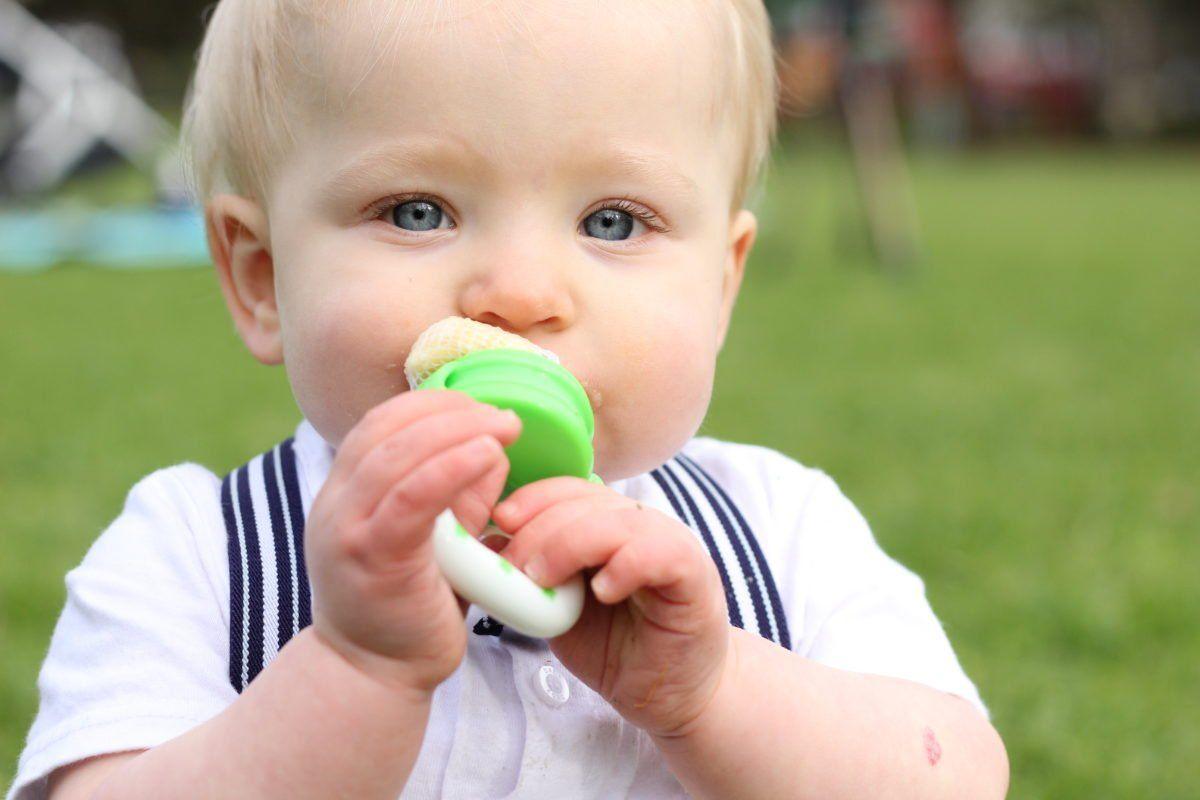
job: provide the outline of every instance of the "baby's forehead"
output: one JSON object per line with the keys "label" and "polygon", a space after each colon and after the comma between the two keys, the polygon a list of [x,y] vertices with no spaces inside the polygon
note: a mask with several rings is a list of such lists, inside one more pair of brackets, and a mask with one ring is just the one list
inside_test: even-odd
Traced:
{"label": "baby's forehead", "polygon": [[371,137],[445,133],[470,138],[497,157],[530,161],[553,144],[580,148],[589,140],[650,139],[650,146],[674,148],[710,147],[722,115],[716,105],[721,69],[714,18],[696,11],[708,5],[704,0],[575,2],[528,0],[524,2],[352,3],[353,11],[314,26],[307,39],[311,46],[306,94],[316,122],[330,135]]}
{"label": "baby's forehead", "polygon": [[445,0],[397,3],[392,0],[355,0],[339,4],[339,12],[309,19],[314,30],[310,45],[333,59],[322,65],[329,75],[357,85],[366,74],[382,67],[410,65],[416,60],[431,60],[450,70],[456,65],[502,64],[504,70],[493,73],[494,78],[520,77],[522,68],[534,63],[548,69],[590,66],[601,69],[617,60],[653,67],[701,68],[711,75],[724,38],[719,29],[728,16],[715,13],[712,0],[606,0],[602,2],[564,2],[560,0]]}

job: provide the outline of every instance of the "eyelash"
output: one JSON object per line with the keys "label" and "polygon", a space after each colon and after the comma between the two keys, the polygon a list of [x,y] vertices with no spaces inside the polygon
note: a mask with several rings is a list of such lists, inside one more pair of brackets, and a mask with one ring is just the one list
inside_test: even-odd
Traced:
{"label": "eyelash", "polygon": [[[588,212],[584,219],[602,210],[611,209],[625,212],[644,223],[650,230],[660,233],[668,232],[669,228],[664,220],[635,198],[630,196],[623,196],[614,200],[607,201],[600,206]],[[380,220],[393,209],[408,202],[419,201],[429,202],[437,205],[445,211],[447,203],[431,195],[419,193],[411,193],[385,197],[373,203],[364,210],[364,215],[371,220]],[[452,217],[451,218],[451,227],[456,227]]]}
{"label": "eyelash", "polygon": [[656,214],[634,197],[622,197],[615,200],[607,201],[602,205],[589,212],[584,218],[603,210],[610,209],[622,211],[641,221],[651,230],[660,233],[666,233],[669,229],[665,222]]}

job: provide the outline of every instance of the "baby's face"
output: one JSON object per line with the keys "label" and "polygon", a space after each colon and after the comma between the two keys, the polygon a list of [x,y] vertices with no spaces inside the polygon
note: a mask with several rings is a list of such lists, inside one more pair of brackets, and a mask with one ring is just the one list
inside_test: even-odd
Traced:
{"label": "baby's face", "polygon": [[[638,474],[668,459],[699,428],[710,398],[715,362],[755,226],[749,212],[730,213],[736,146],[724,122],[713,122],[710,107],[722,64],[711,25],[687,2],[450,4],[449,21],[405,32],[365,77],[349,68],[320,88],[346,110],[304,119],[293,151],[275,173],[266,204],[284,361],[298,404],[323,437],[336,446],[367,410],[406,388],[402,364],[421,330],[445,316],[464,316],[507,329],[557,353],[587,389],[595,410],[597,470],[607,481]],[[366,25],[347,40],[359,54],[382,50]]]}

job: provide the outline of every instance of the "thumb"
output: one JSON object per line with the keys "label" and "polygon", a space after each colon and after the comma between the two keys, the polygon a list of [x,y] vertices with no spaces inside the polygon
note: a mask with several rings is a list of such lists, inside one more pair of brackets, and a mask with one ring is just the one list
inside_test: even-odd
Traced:
{"label": "thumb", "polygon": [[509,461],[505,458],[498,461],[495,466],[460,493],[451,505],[451,509],[462,526],[474,536],[478,536],[486,525],[492,510],[496,504],[504,487],[509,470]]}

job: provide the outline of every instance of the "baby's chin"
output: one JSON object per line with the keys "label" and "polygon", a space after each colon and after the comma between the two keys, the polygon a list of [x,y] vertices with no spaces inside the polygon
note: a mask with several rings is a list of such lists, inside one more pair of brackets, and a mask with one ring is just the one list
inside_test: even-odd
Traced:
{"label": "baby's chin", "polygon": [[595,472],[607,483],[637,476],[648,472],[660,466],[679,452],[699,427],[699,421],[690,425],[686,423],[687,415],[682,414],[674,420],[672,427],[658,426],[647,430],[643,425],[632,429],[615,430],[614,426],[606,425],[602,413],[598,416],[595,440]]}

